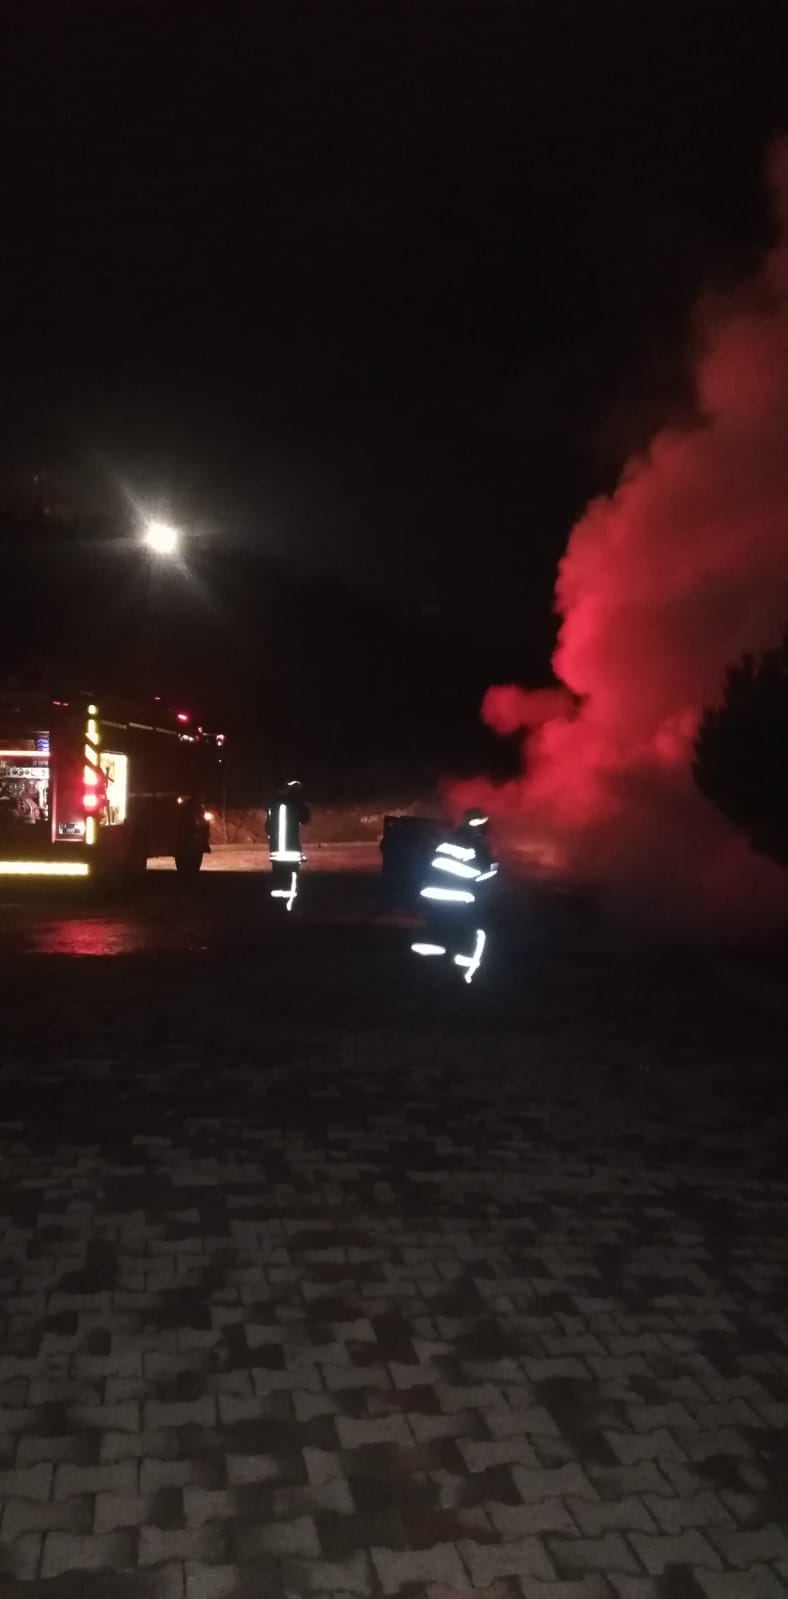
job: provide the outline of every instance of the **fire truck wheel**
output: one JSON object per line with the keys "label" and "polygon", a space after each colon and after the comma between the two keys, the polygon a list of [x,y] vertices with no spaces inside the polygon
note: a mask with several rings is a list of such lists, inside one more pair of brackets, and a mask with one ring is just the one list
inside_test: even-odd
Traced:
{"label": "fire truck wheel", "polygon": [[203,850],[197,845],[185,846],[175,854],[175,863],[177,872],[186,877],[196,877],[201,868],[203,857]]}

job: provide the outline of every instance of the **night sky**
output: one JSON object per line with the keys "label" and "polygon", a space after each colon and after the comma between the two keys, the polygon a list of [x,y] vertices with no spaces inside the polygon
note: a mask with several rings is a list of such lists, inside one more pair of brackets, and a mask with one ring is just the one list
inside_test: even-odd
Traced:
{"label": "night sky", "polygon": [[[458,707],[445,758],[455,759],[484,681],[505,674],[536,683],[548,675],[554,571],[573,521],[591,494],[612,487],[625,456],[685,404],[691,309],[700,291],[728,285],[749,268],[768,237],[762,162],[770,138],[788,123],[788,7],[703,0],[638,4],[597,0],[416,0],[263,4],[60,4],[3,8],[2,97],[5,104],[2,271],[4,671],[21,646],[32,559],[38,607],[65,593],[87,539],[104,532],[90,578],[92,601],[116,629],[125,611],[139,652],[170,606],[182,629],[178,691],[187,686],[202,618],[209,615],[215,698],[249,683],[280,753],[299,759],[296,713],[307,738],[377,759],[395,743],[424,747],[430,708]],[[121,547],[133,528],[132,501],[159,504],[193,532],[193,581],[159,594]],[[68,665],[64,630],[52,622],[53,658]],[[30,510],[38,492],[50,505],[44,534]],[[178,676],[161,642],[156,667]],[[266,683],[281,686],[275,715]]]}

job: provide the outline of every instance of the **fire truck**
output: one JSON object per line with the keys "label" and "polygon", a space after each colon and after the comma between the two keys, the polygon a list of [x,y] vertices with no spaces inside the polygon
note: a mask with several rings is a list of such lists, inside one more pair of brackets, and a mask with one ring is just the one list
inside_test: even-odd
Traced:
{"label": "fire truck", "polygon": [[188,714],[165,709],[160,701],[144,705],[84,694],[60,698],[2,690],[0,694],[0,877],[60,877],[132,880],[144,873],[150,857],[171,856],[180,874],[196,875],[210,846],[211,799],[218,793],[224,739],[192,724]]}

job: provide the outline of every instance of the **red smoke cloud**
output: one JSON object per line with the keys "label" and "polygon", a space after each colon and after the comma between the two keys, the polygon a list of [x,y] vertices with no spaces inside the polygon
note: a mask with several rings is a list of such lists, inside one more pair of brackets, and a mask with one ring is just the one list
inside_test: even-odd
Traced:
{"label": "red smoke cloud", "polygon": [[788,621],[788,146],[787,140],[773,150],[770,171],[779,238],[756,278],[735,294],[700,307],[695,422],[659,432],[646,454],[629,461],[614,493],[591,503],[571,533],[556,581],[556,606],[563,619],[552,667],[563,688],[529,693],[509,685],[488,690],[481,714],[502,735],[524,729],[523,777],[499,790],[476,784],[455,790],[457,803],[482,799],[525,842],[536,838],[553,861],[654,916],[725,917],[734,924],[785,899],[788,880],[778,868],[757,859],[695,790],[690,769],[692,743],[702,706],[719,698],[726,666],[745,652],[775,645]]}

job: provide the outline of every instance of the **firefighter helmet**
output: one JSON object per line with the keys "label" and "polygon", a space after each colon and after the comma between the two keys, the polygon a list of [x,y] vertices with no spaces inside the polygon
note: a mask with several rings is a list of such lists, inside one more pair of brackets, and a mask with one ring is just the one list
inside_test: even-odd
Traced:
{"label": "firefighter helmet", "polygon": [[467,827],[482,828],[488,825],[489,819],[485,812],[481,809],[477,807],[470,807],[464,812],[462,821],[463,825]]}

